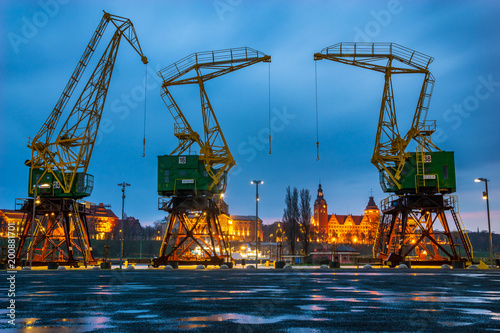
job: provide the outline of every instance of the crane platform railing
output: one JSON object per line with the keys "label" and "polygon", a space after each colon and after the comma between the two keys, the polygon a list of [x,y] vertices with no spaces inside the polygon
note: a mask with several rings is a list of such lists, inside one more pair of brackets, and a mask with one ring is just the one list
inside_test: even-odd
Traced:
{"label": "crane platform railing", "polygon": [[395,43],[385,43],[381,42],[377,43],[355,42],[342,42],[322,49],[320,54],[326,56],[330,56],[350,58],[359,58],[368,57],[372,58],[378,56],[385,58],[392,57],[403,63],[416,68],[426,70],[434,58]]}
{"label": "crane platform railing", "polygon": [[[242,47],[238,48],[193,53],[178,61],[159,71],[158,74],[163,80],[165,85],[172,82],[186,74],[194,68],[199,67],[215,67],[223,65],[230,65],[245,62],[251,62],[257,60],[270,61],[270,56],[249,47]],[[265,58],[269,58],[269,60],[265,60]]]}

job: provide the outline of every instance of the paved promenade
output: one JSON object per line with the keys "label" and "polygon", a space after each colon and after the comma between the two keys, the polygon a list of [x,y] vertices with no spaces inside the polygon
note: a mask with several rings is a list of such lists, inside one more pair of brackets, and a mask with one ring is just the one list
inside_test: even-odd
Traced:
{"label": "paved promenade", "polygon": [[196,270],[181,269],[177,270],[149,269],[131,271],[70,269],[66,271],[18,271],[15,275],[15,327],[8,323],[8,272],[1,271],[0,324],[1,332],[69,332],[180,331],[197,330],[203,332],[410,332],[500,332],[500,270],[380,269],[367,270],[361,269],[299,269],[285,270],[263,269],[256,270],[240,269],[225,270],[215,269]]}

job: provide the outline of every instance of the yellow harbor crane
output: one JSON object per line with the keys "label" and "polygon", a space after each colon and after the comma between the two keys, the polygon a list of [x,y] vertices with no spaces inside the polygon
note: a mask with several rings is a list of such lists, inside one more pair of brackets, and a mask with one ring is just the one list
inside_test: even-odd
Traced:
{"label": "yellow harbor crane", "polygon": [[[179,141],[177,147],[168,155],[158,157],[158,193],[161,197],[159,208],[170,214],[159,257],[154,260],[154,266],[170,263],[176,267],[180,264],[221,264],[225,262],[231,265],[231,258],[219,219],[220,214],[226,212],[226,206],[222,198],[226,189],[228,172],[235,166],[235,161],[231,153],[205,89],[205,82],[210,80],[260,62],[271,62],[271,57],[259,51],[246,47],[194,53],[163,69],[158,74],[162,79],[162,97],[174,120],[174,133]],[[194,131],[171,94],[169,87],[196,83],[199,87],[203,126],[203,135]],[[191,154],[192,145],[195,149],[199,149],[199,154]]]}
{"label": "yellow harbor crane", "polygon": [[[379,170],[380,182],[383,191],[396,194],[382,201],[382,216],[374,246],[374,254],[394,266],[403,261],[409,264],[433,264],[452,263],[459,266],[464,265],[465,259],[460,257],[459,245],[452,236],[446,217],[446,211],[451,213],[467,259],[472,262],[472,247],[458,212],[458,199],[454,196],[444,196],[456,191],[454,153],[440,150],[430,139],[436,128],[435,121],[427,121],[427,115],[435,81],[429,69],[433,58],[395,43],[360,43],[344,42],[327,47],[313,56],[315,60],[325,59],[371,70],[384,74],[385,80],[373,155],[371,161]],[[399,131],[392,76],[406,74],[419,74],[424,77],[410,128],[404,135]],[[440,234],[450,246],[445,246],[437,240]],[[438,220],[445,231],[435,231]],[[414,153],[408,150],[414,146]]]}
{"label": "yellow harbor crane", "polygon": [[[77,264],[79,256],[85,264],[95,262],[92,252],[86,222],[86,215],[89,211],[90,204],[76,201],[91,194],[93,187],[93,177],[87,171],[94,146],[120,42],[124,38],[139,55],[144,65],[148,62],[141,49],[133,24],[129,19],[104,12],[103,17],[88,44],[54,108],[38,133],[28,144],[33,156],[25,164],[30,167],[28,193],[34,199],[20,201],[21,211],[26,212],[16,258],[19,263],[25,257],[35,264],[51,262],[72,264]],[[61,127],[59,133],[55,135],[58,124],[68,103],[81,79],[103,35],[110,23],[115,31],[103,54],[73,107]],[[25,243],[29,236],[33,221],[37,222],[29,246],[25,249]]]}

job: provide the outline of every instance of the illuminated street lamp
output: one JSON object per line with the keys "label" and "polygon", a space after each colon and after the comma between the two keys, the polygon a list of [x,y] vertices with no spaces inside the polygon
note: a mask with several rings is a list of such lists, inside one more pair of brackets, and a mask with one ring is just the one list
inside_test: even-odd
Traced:
{"label": "illuminated street lamp", "polygon": [[489,180],[485,178],[478,178],[473,181],[478,182],[484,182],[485,184],[485,191],[483,191],[483,199],[485,199],[487,204],[487,212],[488,224],[489,234],[490,248],[490,252],[491,268],[495,267],[494,266],[493,248],[492,241],[492,237],[490,219],[489,203],[488,188],[488,182]]}
{"label": "illuminated street lamp", "polygon": [[258,242],[258,205],[259,199],[258,188],[259,184],[263,184],[264,182],[260,180],[255,180],[250,183],[256,185],[256,210],[255,229],[256,251],[256,257],[255,255],[256,261],[256,268],[258,268],[258,247],[259,249]]}
{"label": "illuminated street lamp", "polygon": [[123,237],[124,231],[123,233],[124,223],[124,208],[125,192],[125,188],[132,185],[129,184],[124,182],[120,183],[122,184],[118,184],[118,186],[122,187],[122,220],[120,234],[121,232],[121,241],[120,260],[120,269],[122,269],[122,265],[123,247]]}
{"label": "illuminated street lamp", "polygon": [[50,188],[50,184],[35,184],[34,187],[33,208],[33,213],[31,229],[31,239],[32,237],[31,244],[30,262],[29,266],[31,270],[32,264],[32,260],[34,252],[35,241],[34,236],[33,226],[35,225],[36,221],[36,204],[40,204],[40,200],[41,199],[37,198],[37,189],[40,188]]}

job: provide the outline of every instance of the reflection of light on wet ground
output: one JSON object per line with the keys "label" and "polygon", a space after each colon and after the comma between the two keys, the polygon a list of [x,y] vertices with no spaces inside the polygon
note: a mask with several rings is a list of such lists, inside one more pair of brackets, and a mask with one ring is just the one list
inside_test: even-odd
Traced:
{"label": "reflection of light on wet ground", "polygon": [[316,329],[308,328],[299,327],[297,328],[290,328],[286,329],[286,332],[293,333],[318,333],[323,331],[321,331]]}
{"label": "reflection of light on wet ground", "polygon": [[16,322],[19,326],[19,324],[24,325],[31,325],[35,323],[37,323],[35,322],[41,319],[39,318],[25,318],[17,319],[16,317]]}
{"label": "reflection of light on wet ground", "polygon": [[206,300],[229,300],[234,298],[228,297],[200,297],[198,298],[193,298],[191,299],[195,301]]}
{"label": "reflection of light on wet ground", "polygon": [[294,315],[287,315],[271,317],[261,317],[241,314],[231,313],[226,314],[221,314],[203,317],[198,317],[182,318],[177,321],[184,321],[215,322],[228,321],[226,320],[233,321],[240,324],[268,324],[277,323],[283,321],[297,320],[298,321],[325,321],[329,319],[323,318],[316,318],[308,316]]}
{"label": "reflection of light on wet ground", "polygon": [[357,293],[365,293],[371,295],[377,296],[381,296],[394,295],[394,293],[392,292],[383,292],[368,290],[363,290],[357,289],[353,287],[327,287],[327,289],[348,293],[350,292]]}
{"label": "reflection of light on wet ground", "polygon": [[380,309],[380,307],[372,306],[352,306],[353,309]]}
{"label": "reflection of light on wet ground", "polygon": [[89,317],[84,317],[82,318],[82,322],[87,323],[85,324],[97,325],[106,323],[110,321],[110,317],[100,316],[87,316]]}
{"label": "reflection of light on wet ground", "polygon": [[88,294],[101,295],[117,295],[121,293],[117,292],[110,292],[104,291],[101,291],[97,292],[92,292]]}
{"label": "reflection of light on wet ground", "polygon": [[452,297],[454,296],[446,297],[448,296],[442,297],[418,296],[420,297],[413,297],[408,299],[412,301],[431,302],[445,302],[450,303],[448,302],[463,303],[489,303],[492,298],[488,297],[468,297],[462,296]]}
{"label": "reflection of light on wet ground", "polygon": [[155,318],[159,316],[157,315],[155,315],[151,314],[149,315],[139,315],[134,318],[139,319],[146,319]]}
{"label": "reflection of light on wet ground", "polygon": [[483,309],[478,309],[460,308],[456,308],[458,309],[454,309],[462,312],[466,314],[479,315],[491,316],[491,319],[496,320],[500,320],[500,313],[496,313],[489,310]]}
{"label": "reflection of light on wet ground", "polygon": [[325,308],[320,306],[314,305],[301,305],[303,306],[298,306],[300,309],[308,311],[322,311],[327,309]]}
{"label": "reflection of light on wet ground", "polygon": [[[500,297],[481,297],[459,296],[425,296],[426,292],[415,294],[417,293],[411,293],[407,294],[403,293],[390,293],[387,295],[383,293],[380,298],[369,298],[369,300],[378,301],[385,303],[392,303],[413,301],[417,302],[434,303],[477,303],[475,304],[484,303],[491,303],[500,300]],[[414,296],[419,294],[424,294],[424,296]],[[392,297],[385,297],[390,295]],[[432,294],[431,292],[426,294]]]}
{"label": "reflection of light on wet ground", "polygon": [[362,302],[364,301],[359,299],[353,298],[344,298],[340,297],[334,298],[327,297],[323,295],[310,295],[310,298],[306,299],[309,300],[322,301],[333,302],[337,301],[342,302]]}
{"label": "reflection of light on wet ground", "polygon": [[41,318],[28,318],[16,319],[17,329],[9,330],[1,330],[4,332],[43,332],[41,333],[50,332],[89,332],[101,329],[111,329],[114,327],[107,324],[111,319],[108,317],[91,316],[93,317],[71,318],[63,318],[51,320],[52,322],[59,326],[32,326]]}
{"label": "reflection of light on wet ground", "polygon": [[452,327],[465,326],[472,325],[472,323],[466,322],[437,322],[440,324],[444,326]]}
{"label": "reflection of light on wet ground", "polygon": [[184,329],[188,329],[203,328],[208,327],[208,325],[194,324],[190,324],[186,325],[180,325],[176,326],[177,328]]}
{"label": "reflection of light on wet ground", "polygon": [[142,313],[149,312],[149,310],[140,310],[133,309],[129,310],[119,310],[115,312],[118,313],[122,313],[131,314]]}
{"label": "reflection of light on wet ground", "polygon": [[64,318],[62,319],[56,319],[52,321],[56,322],[73,323],[77,322],[81,322],[81,319],[75,318]]}

